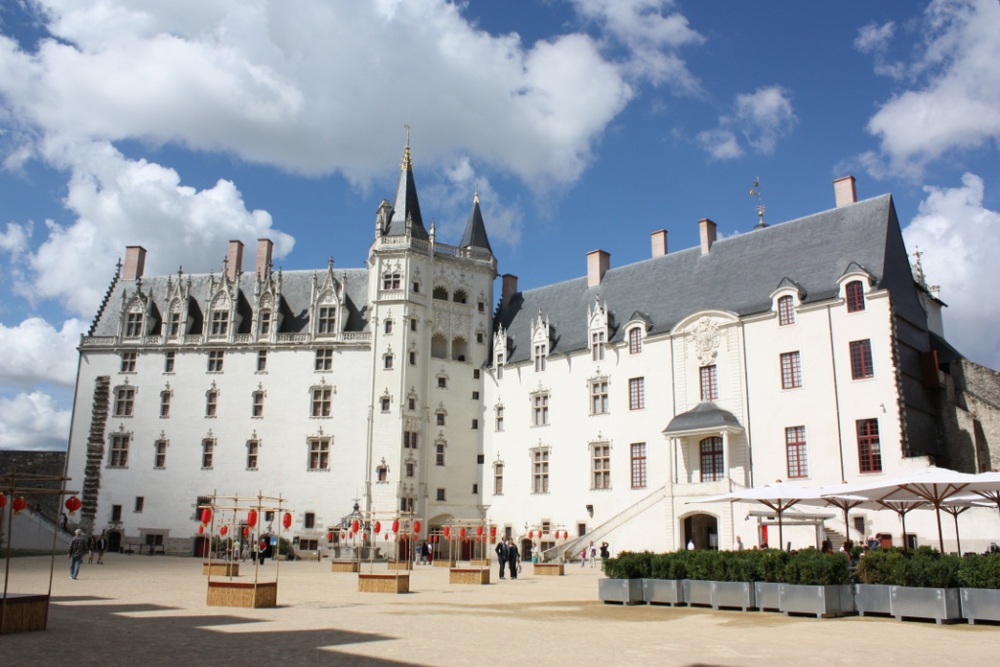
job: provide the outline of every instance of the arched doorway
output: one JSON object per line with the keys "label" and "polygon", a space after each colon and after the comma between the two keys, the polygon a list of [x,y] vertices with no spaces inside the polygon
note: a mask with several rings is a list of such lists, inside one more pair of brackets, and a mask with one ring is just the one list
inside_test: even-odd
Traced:
{"label": "arched doorway", "polygon": [[692,540],[696,549],[719,549],[718,532],[718,519],[713,515],[701,513],[688,516],[683,519],[683,533],[680,548],[685,548]]}

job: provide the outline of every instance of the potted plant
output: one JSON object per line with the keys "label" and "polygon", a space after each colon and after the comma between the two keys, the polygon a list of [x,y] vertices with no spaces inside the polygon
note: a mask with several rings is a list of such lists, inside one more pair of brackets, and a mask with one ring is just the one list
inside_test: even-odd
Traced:
{"label": "potted plant", "polygon": [[972,625],[978,620],[1000,621],[1000,552],[992,551],[985,554],[971,554],[963,557],[957,573],[957,579],[961,586],[960,591],[962,614]]}
{"label": "potted plant", "polygon": [[780,586],[784,579],[784,571],[789,559],[789,553],[778,549],[766,549],[757,551],[752,550],[744,553],[751,554],[755,568],[755,601],[758,609],[762,611],[780,611]]}
{"label": "potted plant", "polygon": [[711,572],[714,568],[712,561],[717,552],[705,550],[693,550],[691,551],[678,551],[676,557],[684,564],[685,572],[685,577],[682,581],[683,596],[686,603],[693,606],[712,606],[712,576]]}
{"label": "potted plant", "polygon": [[754,580],[756,575],[749,552],[720,551],[722,552],[706,552],[713,555],[708,559],[708,570],[711,577],[711,604],[714,609],[727,608],[736,608],[746,611],[756,606]]}
{"label": "potted plant", "polygon": [[855,601],[856,611],[862,616],[869,614],[891,614],[891,588],[897,580],[894,570],[905,567],[905,556],[903,551],[896,547],[872,549],[859,559],[855,574]]}
{"label": "potted plant", "polygon": [[844,553],[824,553],[815,549],[804,549],[791,556],[784,570],[784,583],[779,584],[779,610],[787,615],[795,613],[814,615],[818,618],[841,616],[854,611],[853,591],[850,585],[850,561]]}
{"label": "potted plant", "polygon": [[628,552],[622,552],[616,557],[602,561],[602,568],[607,578],[599,580],[599,599],[605,603],[637,604],[643,601],[643,592],[642,579],[650,577],[650,565],[653,554],[647,551],[642,553]]}
{"label": "potted plant", "polygon": [[685,603],[684,588],[681,582],[687,575],[687,569],[684,557],[685,552],[656,554],[652,556],[650,567],[650,577],[642,580],[644,601],[649,604],[659,604],[676,605]]}
{"label": "potted plant", "polygon": [[890,613],[899,620],[909,617],[934,619],[939,623],[961,619],[957,573],[961,560],[959,556],[942,554],[928,547],[920,547],[906,555],[901,565],[893,568],[895,583],[890,590]]}

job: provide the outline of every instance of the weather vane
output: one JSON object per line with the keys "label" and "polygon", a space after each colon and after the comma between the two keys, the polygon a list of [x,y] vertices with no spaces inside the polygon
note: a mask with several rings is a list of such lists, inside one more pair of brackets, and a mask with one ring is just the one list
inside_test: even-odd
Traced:
{"label": "weather vane", "polygon": [[753,183],[752,187],[749,191],[749,195],[756,198],[758,202],[756,208],[759,220],[756,228],[766,227],[767,226],[764,220],[764,216],[765,206],[762,202],[762,198],[759,175]]}

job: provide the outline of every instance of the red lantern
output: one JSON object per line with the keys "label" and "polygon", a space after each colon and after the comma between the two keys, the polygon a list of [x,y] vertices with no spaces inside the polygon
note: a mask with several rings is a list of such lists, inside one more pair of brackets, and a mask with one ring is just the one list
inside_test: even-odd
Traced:
{"label": "red lantern", "polygon": [[201,513],[201,523],[208,525],[211,521],[212,515],[212,511],[208,508],[204,508]]}
{"label": "red lantern", "polygon": [[533,539],[534,534],[532,533],[534,532],[529,530],[528,535],[529,540],[532,539]]}
{"label": "red lantern", "polygon": [[247,523],[251,528],[256,526],[258,515],[256,511],[251,509],[248,513],[247,518]]}
{"label": "red lantern", "polygon": [[491,541],[495,539],[497,530],[496,526],[491,526],[490,529],[490,533]]}
{"label": "red lantern", "polygon": [[379,534],[381,530],[381,524],[379,521],[375,521],[373,528],[374,528],[374,532],[375,534]]}
{"label": "red lantern", "polygon": [[483,534],[484,530],[482,525],[478,526],[477,527],[476,532],[478,536],[481,536]]}
{"label": "red lantern", "polygon": [[15,499],[12,504],[12,507],[15,514],[20,514],[27,506],[27,501],[22,496]]}
{"label": "red lantern", "polygon": [[246,526],[245,525],[242,529],[242,534],[245,538],[246,537],[249,535],[249,528]]}
{"label": "red lantern", "polygon": [[465,539],[467,535],[467,531],[465,527],[461,527],[460,530],[460,537]]}
{"label": "red lantern", "polygon": [[203,525],[199,525],[198,528],[198,533],[200,534],[204,534],[205,526]]}
{"label": "red lantern", "polygon": [[389,535],[387,532],[384,536],[384,540],[387,541],[388,541],[389,537]]}
{"label": "red lantern", "polygon": [[399,529],[399,521],[397,520],[393,520],[392,525],[392,532],[396,533]]}
{"label": "red lantern", "polygon": [[224,525],[222,525],[220,529],[220,533],[223,537],[224,536],[228,533],[228,526]]}
{"label": "red lantern", "polygon": [[356,534],[359,530],[359,521],[357,520],[353,520],[351,524],[351,531]]}
{"label": "red lantern", "polygon": [[450,535],[451,531],[449,526],[445,526],[443,529],[443,534],[446,539],[450,538]]}
{"label": "red lantern", "polygon": [[340,538],[342,541],[346,539],[347,535],[344,531],[341,531],[340,536]]}
{"label": "red lantern", "polygon": [[354,531],[349,531],[348,534],[349,539],[353,539],[354,535],[355,535]]}
{"label": "red lantern", "polygon": [[328,542],[333,542],[334,537],[334,533],[331,531],[327,533],[327,538]]}
{"label": "red lantern", "polygon": [[80,499],[75,496],[72,496],[65,501],[65,506],[71,517],[82,505]]}
{"label": "red lantern", "polygon": [[421,522],[418,520],[414,522],[413,527],[414,533],[419,534],[421,531]]}
{"label": "red lantern", "polygon": [[368,537],[368,536],[367,532],[363,532],[362,535],[362,541],[367,541]]}
{"label": "red lantern", "polygon": [[470,541],[471,540],[467,537],[466,536],[463,540],[465,544],[468,544]]}
{"label": "red lantern", "polygon": [[286,512],[283,517],[282,521],[282,525],[283,525],[285,529],[289,529],[292,524],[292,515]]}

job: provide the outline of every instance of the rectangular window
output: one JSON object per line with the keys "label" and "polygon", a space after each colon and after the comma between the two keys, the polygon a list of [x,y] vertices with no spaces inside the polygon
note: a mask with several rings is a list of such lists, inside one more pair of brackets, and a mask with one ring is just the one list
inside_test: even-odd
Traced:
{"label": "rectangular window", "polygon": [[309,441],[309,470],[329,470],[329,460],[330,438],[311,438]]}
{"label": "rectangular window", "polygon": [[259,445],[259,441],[255,440],[249,440],[246,445],[247,451],[246,468],[250,470],[256,470],[258,467]]}
{"label": "rectangular window", "polygon": [[474,483],[472,486],[472,494],[475,495],[479,493],[479,487],[478,483]]}
{"label": "rectangular window", "polygon": [[497,380],[503,380],[504,362],[504,354],[497,354],[496,359],[496,374]]}
{"label": "rectangular window", "polygon": [[443,412],[436,412],[436,424],[440,426],[446,425],[446,414]]}
{"label": "rectangular window", "polygon": [[332,368],[333,355],[334,349],[318,349],[315,356],[314,371],[330,371]]}
{"label": "rectangular window", "polygon": [[416,410],[416,399],[411,397],[409,398],[408,399],[408,410],[412,411]]}
{"label": "rectangular window", "polygon": [[135,499],[134,512],[139,513],[143,512],[144,506],[144,497],[138,495]]}
{"label": "rectangular window", "polygon": [[418,432],[406,431],[404,433],[404,448],[413,449],[418,449]]}
{"label": "rectangular window", "polygon": [[390,273],[383,276],[383,290],[399,290],[401,283],[400,273]]}
{"label": "rectangular window", "polygon": [[494,495],[503,495],[503,483],[504,465],[501,461],[494,464]]}
{"label": "rectangular window", "polygon": [[[410,319],[410,329],[413,333],[417,331],[417,320],[415,319]],[[415,290],[413,291],[417,291],[419,290]]]}
{"label": "rectangular window", "polygon": [[874,373],[870,340],[866,340],[854,341],[850,343],[850,353],[852,376],[853,380],[873,377]]}
{"label": "rectangular window", "polygon": [[128,338],[139,338],[142,334],[143,316],[142,312],[138,313],[131,312],[127,314],[125,337]]}
{"label": "rectangular window", "polygon": [[121,356],[120,372],[125,373],[134,373],[136,370],[137,352],[123,352]]}
{"label": "rectangular window", "polygon": [[446,490],[443,488],[438,488],[436,491],[436,501],[446,501]]}
{"label": "rectangular window", "polygon": [[480,397],[480,392],[478,391],[473,391],[471,396],[472,400],[478,400]]}
{"label": "rectangular window", "polygon": [[112,505],[111,518],[111,522],[120,522],[122,517],[122,505]]}
{"label": "rectangular window", "polygon": [[721,437],[710,437],[700,441],[701,482],[713,482],[723,480],[725,475],[724,464],[724,456],[723,441]]}
{"label": "rectangular window", "polygon": [[310,512],[306,512],[304,516],[303,524],[305,529],[314,529],[315,525],[315,514]]}
{"label": "rectangular window", "polygon": [[213,417],[217,416],[218,393],[215,391],[209,391],[206,395],[206,417]]}
{"label": "rectangular window", "polygon": [[173,373],[175,365],[175,351],[169,351],[165,353],[164,364],[164,373]]}
{"label": "rectangular window", "polygon": [[642,350],[642,332],[640,328],[636,327],[629,331],[628,337],[629,343],[629,354],[639,354]]}
{"label": "rectangular window", "polygon": [[392,370],[394,366],[394,356],[390,354],[384,355],[384,369],[388,370]]}
{"label": "rectangular window", "polygon": [[271,317],[271,311],[265,310],[260,313],[259,328],[259,333],[262,337],[268,335],[270,331]]}
{"label": "rectangular window", "polygon": [[504,408],[500,406],[495,409],[495,431],[504,431]]}
{"label": "rectangular window", "polygon": [[211,469],[213,466],[215,440],[211,439],[204,439],[202,442],[202,469]]}
{"label": "rectangular window", "polygon": [[320,307],[317,325],[317,333],[321,335],[328,335],[336,333],[336,307],[328,306],[330,307]]}
{"label": "rectangular window", "polygon": [[718,399],[718,390],[717,367],[714,365],[700,367],[700,387],[701,401],[712,401]]}
{"label": "rectangular window", "polygon": [[549,493],[549,450],[546,448],[532,450],[532,475],[533,477],[532,492],[536,494]]}
{"label": "rectangular window", "polygon": [[223,372],[224,351],[220,350],[209,351],[207,371],[210,372]]}
{"label": "rectangular window", "polygon": [[312,417],[328,417],[331,415],[332,389],[324,387],[312,389]]}
{"label": "rectangular window", "polygon": [[438,466],[445,466],[445,444],[438,443],[435,447],[435,464]]}
{"label": "rectangular window", "polygon": [[608,413],[608,384],[607,380],[591,381],[591,414],[604,414]]}
{"label": "rectangular window", "polygon": [[409,364],[412,366],[416,365],[417,361],[417,359],[416,352],[411,351],[410,353],[409,351]]}
{"label": "rectangular window", "polygon": [[220,310],[213,310],[211,316],[211,336],[224,336],[228,334],[228,328],[229,318],[227,312]]}
{"label": "rectangular window", "polygon": [[474,430],[478,430],[479,426],[479,420],[477,419],[472,419],[471,425],[471,429]]}
{"label": "rectangular window", "polygon": [[629,381],[629,409],[634,410],[645,409],[644,378],[631,378]]}
{"label": "rectangular window", "polygon": [[778,303],[779,326],[787,326],[795,323],[795,311],[792,297],[787,295],[779,298]]}
{"label": "rectangular window", "polygon": [[443,389],[447,388],[447,378],[443,377],[444,376],[439,376],[437,379],[437,384],[438,388],[442,388]]}
{"label": "rectangular window", "polygon": [[135,388],[130,386],[116,388],[115,395],[115,402],[114,413],[115,417],[129,417],[133,416],[134,408]]}
{"label": "rectangular window", "polygon": [[384,321],[384,333],[388,335],[392,333],[393,329],[393,320],[389,319]]}
{"label": "rectangular window", "polygon": [[647,484],[646,463],[646,443],[633,443],[630,445],[631,453],[631,488],[645,488]]}
{"label": "rectangular window", "polygon": [[782,381],[782,389],[800,388],[802,386],[800,356],[799,351],[780,354]]}
{"label": "rectangular window", "polygon": [[610,468],[610,445],[604,444],[593,445],[592,452],[592,489],[611,489]]}
{"label": "rectangular window", "polygon": [[879,432],[878,419],[864,419],[856,421],[859,456],[859,465],[860,471],[865,473],[874,472],[882,472],[882,467]]}
{"label": "rectangular window", "polygon": [[602,331],[592,332],[591,336],[592,358],[593,361],[603,361],[605,357],[605,353],[606,333]]}
{"label": "rectangular window", "polygon": [[127,467],[130,441],[130,435],[124,434],[118,434],[111,437],[111,442],[109,463],[109,467],[120,468]]}
{"label": "rectangular window", "polygon": [[549,422],[548,419],[548,403],[549,397],[547,393],[534,394],[532,398],[533,406],[533,426],[547,426]]}
{"label": "rectangular window", "polygon": [[536,372],[542,372],[546,370],[547,344],[538,344],[534,346],[534,363]]}
{"label": "rectangular window", "polygon": [[252,393],[252,418],[263,418],[264,400],[265,395],[263,391],[257,391]]}
{"label": "rectangular window", "polygon": [[808,464],[806,447],[805,430],[805,426],[797,426],[795,427],[787,427],[785,430],[787,461],[789,478],[803,478],[808,477]]}
{"label": "rectangular window", "polygon": [[161,392],[160,417],[163,418],[167,418],[170,416],[171,394],[169,391]]}
{"label": "rectangular window", "polygon": [[262,350],[258,351],[256,368],[257,372],[265,372],[267,367],[267,351]]}
{"label": "rectangular window", "polygon": [[165,469],[165,463],[167,446],[167,442],[161,439],[154,442],[154,468],[159,469]]}
{"label": "rectangular window", "polygon": [[390,411],[391,403],[391,399],[388,397],[382,397],[380,400],[380,409],[382,413],[387,413]]}
{"label": "rectangular window", "polygon": [[407,478],[412,478],[415,474],[415,464],[411,462],[407,462],[405,465],[405,473]]}
{"label": "rectangular window", "polygon": [[845,291],[846,291],[847,308],[848,312],[857,312],[865,310],[865,305],[863,285],[861,281],[852,281],[846,285]]}
{"label": "rectangular window", "polygon": [[169,316],[168,331],[169,338],[174,338],[178,337],[181,331],[181,313],[177,312],[171,312]]}

